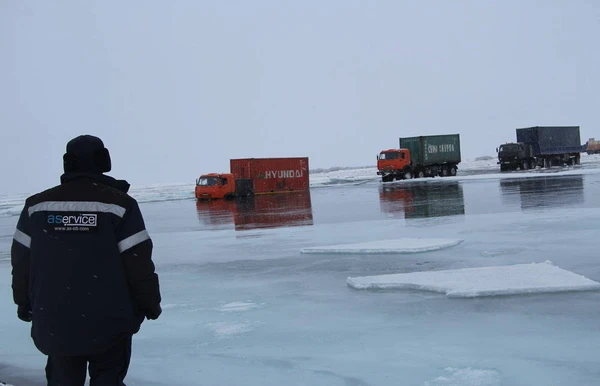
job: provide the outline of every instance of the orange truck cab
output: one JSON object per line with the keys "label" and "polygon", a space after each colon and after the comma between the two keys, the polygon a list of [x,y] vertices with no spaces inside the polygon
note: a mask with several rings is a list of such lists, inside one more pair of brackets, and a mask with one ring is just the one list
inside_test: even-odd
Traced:
{"label": "orange truck cab", "polygon": [[211,173],[209,174],[205,174],[201,176],[196,180],[195,195],[197,200],[205,200],[229,198],[233,198],[235,191],[235,183],[233,174],[227,173],[220,174],[216,173]]}
{"label": "orange truck cab", "polygon": [[[377,158],[377,163],[378,175],[382,175],[384,181],[392,181],[394,178],[399,179],[408,179],[412,178],[411,167],[411,152],[407,149],[390,149],[381,151]],[[404,174],[401,177],[400,174]]]}

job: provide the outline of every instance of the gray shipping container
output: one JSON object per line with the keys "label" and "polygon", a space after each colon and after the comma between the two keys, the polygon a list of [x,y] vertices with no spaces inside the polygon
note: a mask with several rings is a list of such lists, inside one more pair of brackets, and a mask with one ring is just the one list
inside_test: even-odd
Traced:
{"label": "gray shipping container", "polygon": [[437,135],[399,138],[399,142],[400,148],[408,149],[411,153],[413,167],[448,163],[457,164],[461,162],[460,139],[459,134],[450,134],[448,135]]}
{"label": "gray shipping container", "polygon": [[575,153],[583,151],[583,149],[580,138],[580,126],[557,126],[543,127],[538,126],[532,127],[516,129],[517,142],[522,142],[526,144],[532,144],[534,155],[547,155],[556,154]]}

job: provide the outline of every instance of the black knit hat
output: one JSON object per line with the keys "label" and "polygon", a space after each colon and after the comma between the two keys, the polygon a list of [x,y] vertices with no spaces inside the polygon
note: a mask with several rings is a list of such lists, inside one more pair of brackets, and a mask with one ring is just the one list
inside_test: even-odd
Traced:
{"label": "black knit hat", "polygon": [[109,151],[105,148],[101,139],[90,135],[81,135],[69,141],[66,147],[66,152],[63,157],[63,166],[65,173],[70,172],[80,172],[105,173],[111,171],[111,161]]}

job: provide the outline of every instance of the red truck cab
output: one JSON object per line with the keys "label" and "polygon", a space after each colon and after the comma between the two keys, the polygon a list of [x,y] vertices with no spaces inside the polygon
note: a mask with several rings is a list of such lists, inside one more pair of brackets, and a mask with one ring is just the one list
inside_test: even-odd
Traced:
{"label": "red truck cab", "polygon": [[195,195],[197,200],[209,200],[214,199],[233,198],[235,191],[235,183],[233,174],[229,173],[209,173],[201,176],[196,180]]}
{"label": "red truck cab", "polygon": [[411,157],[409,149],[389,149],[381,151],[377,158],[377,163],[378,175],[382,175],[385,181],[392,181],[395,175],[400,171],[409,170],[411,163]]}

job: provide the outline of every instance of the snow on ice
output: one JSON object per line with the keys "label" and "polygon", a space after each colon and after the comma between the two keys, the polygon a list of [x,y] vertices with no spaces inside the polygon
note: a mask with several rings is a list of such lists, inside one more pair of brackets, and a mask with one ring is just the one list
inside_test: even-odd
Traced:
{"label": "snow on ice", "polygon": [[219,322],[209,323],[208,325],[217,339],[228,339],[241,334],[254,330],[255,323],[248,321],[242,322]]}
{"label": "snow on ice", "polygon": [[449,367],[445,369],[445,375],[440,376],[429,382],[425,382],[424,386],[497,386],[501,385],[501,378],[497,371],[485,369],[461,368],[455,368]]}
{"label": "snow on ice", "polygon": [[396,254],[415,253],[431,251],[451,247],[457,245],[463,241],[462,239],[442,238],[399,238],[401,239],[386,240],[349,244],[314,247],[309,247],[301,249],[301,253],[306,254]]}
{"label": "snow on ice", "polygon": [[460,297],[465,298],[487,296],[561,292],[595,290],[600,289],[600,283],[591,280],[583,276],[562,269],[547,261],[543,263],[520,264],[508,266],[501,266],[425,272],[418,272],[360,277],[348,277],[347,282],[348,286],[357,289],[413,289],[445,293],[449,297]]}
{"label": "snow on ice", "polygon": [[222,312],[237,312],[246,311],[259,307],[260,305],[256,303],[249,301],[241,302],[243,301],[235,301],[237,302],[233,302],[225,304],[219,307],[218,310]]}

